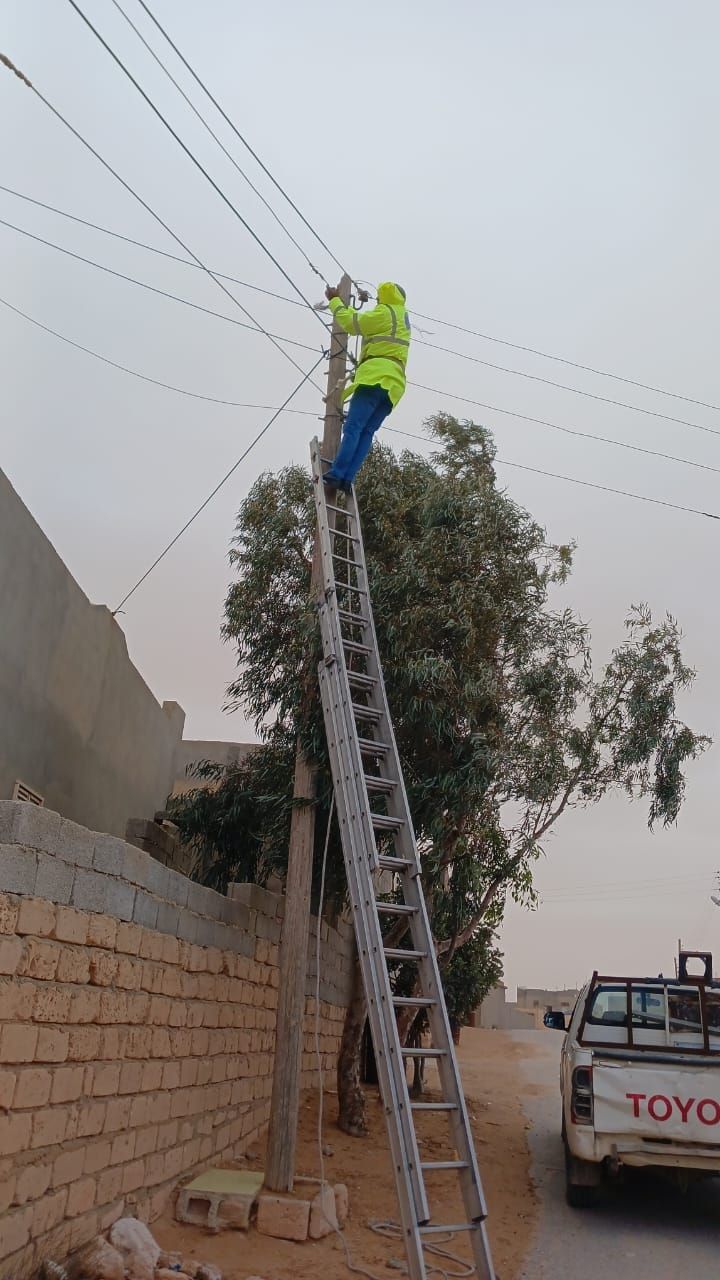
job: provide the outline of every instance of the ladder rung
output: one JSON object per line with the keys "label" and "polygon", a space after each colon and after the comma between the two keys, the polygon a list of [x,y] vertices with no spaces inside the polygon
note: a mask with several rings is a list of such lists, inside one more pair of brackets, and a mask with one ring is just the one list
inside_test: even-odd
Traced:
{"label": "ladder rung", "polygon": [[439,1058],[446,1055],[447,1051],[443,1049],[435,1048],[407,1048],[403,1047],[401,1051],[403,1057],[412,1058]]}
{"label": "ladder rung", "polygon": [[483,1226],[484,1218],[475,1221],[456,1224],[438,1225],[434,1224],[430,1225],[422,1225],[418,1227],[418,1231],[422,1234],[450,1234],[458,1232],[479,1230]]}
{"label": "ladder rung", "polygon": [[346,531],[340,530],[333,526],[329,526],[329,531],[332,535],[345,538],[353,542],[359,543],[360,541],[359,537],[352,535]]}
{"label": "ladder rung", "polygon": [[391,749],[389,744],[381,742],[376,742],[370,739],[358,737],[358,744],[361,752],[365,754],[378,756],[387,754]]}
{"label": "ladder rung", "polygon": [[357,718],[362,719],[376,723],[383,717],[383,711],[375,708],[361,706],[360,704],[352,703],[352,711]]}
{"label": "ladder rung", "polygon": [[335,582],[336,589],[340,589],[357,594],[365,596],[368,594],[366,590],[353,586],[349,583],[336,579]]}
{"label": "ladder rung", "polygon": [[362,689],[371,689],[377,682],[377,678],[369,676],[366,673],[354,671],[348,668],[348,677],[350,684]]}
{"label": "ladder rung", "polygon": [[457,1104],[451,1102],[440,1101],[436,1102],[411,1102],[411,1109],[421,1111],[446,1111],[457,1110]]}
{"label": "ladder rung", "polygon": [[371,812],[370,817],[374,828],[378,830],[397,831],[401,830],[405,824],[404,819],[392,816],[376,814]]}
{"label": "ladder rung", "polygon": [[392,1000],[393,1006],[398,1007],[428,1008],[438,1004],[435,999],[427,997],[409,997],[395,996]]}
{"label": "ladder rung", "polygon": [[402,872],[416,866],[415,862],[411,859],[399,858],[387,855],[380,855],[378,861],[381,869]]}
{"label": "ladder rung", "polygon": [[427,958],[428,953],[423,951],[410,949],[396,948],[384,948],[384,953],[387,958],[392,959],[399,959],[409,961],[419,961]]}
{"label": "ladder rung", "polygon": [[[345,516],[350,519],[355,519],[355,516],[345,508],[326,502],[326,508],[344,515]],[[331,532],[337,532],[333,528]]]}
{"label": "ladder rung", "polygon": [[447,1160],[445,1161],[422,1162],[420,1167],[426,1171],[445,1171],[469,1168],[468,1162],[459,1160]]}
{"label": "ladder rung", "polygon": [[333,551],[331,553],[333,560],[338,560],[342,562],[353,566],[363,571],[364,571],[364,566],[361,561],[349,558]]}
{"label": "ladder rung", "polygon": [[394,790],[397,784],[394,780],[368,775],[363,775],[368,792],[389,794]]}
{"label": "ladder rung", "polygon": [[341,642],[343,647],[351,652],[367,655],[371,654],[373,651],[372,647],[364,644],[341,637]]}
{"label": "ladder rung", "polygon": [[410,915],[415,913],[417,908],[410,904],[400,903],[376,902],[377,910],[379,914],[392,915]]}
{"label": "ladder rung", "polygon": [[349,611],[338,609],[338,615],[341,620],[355,626],[366,628],[369,624],[366,618],[359,614]]}

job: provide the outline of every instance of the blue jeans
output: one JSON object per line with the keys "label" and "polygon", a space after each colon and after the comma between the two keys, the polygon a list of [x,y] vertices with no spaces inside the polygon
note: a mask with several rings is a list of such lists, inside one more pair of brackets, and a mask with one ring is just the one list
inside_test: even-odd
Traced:
{"label": "blue jeans", "polygon": [[334,461],[325,478],[340,487],[352,485],[359,470],[371,449],[374,434],[392,410],[393,406],[387,391],[379,385],[360,385],[353,394],[345,421],[340,448]]}

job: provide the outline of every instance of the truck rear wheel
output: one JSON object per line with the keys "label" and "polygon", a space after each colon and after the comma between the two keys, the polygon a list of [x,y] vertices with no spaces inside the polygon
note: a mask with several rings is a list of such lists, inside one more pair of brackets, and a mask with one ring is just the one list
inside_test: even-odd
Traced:
{"label": "truck rear wheel", "polygon": [[591,1162],[582,1160],[572,1155],[565,1140],[564,1144],[565,1156],[565,1169],[566,1203],[573,1208],[590,1208],[595,1206],[599,1201],[601,1193],[601,1166]]}

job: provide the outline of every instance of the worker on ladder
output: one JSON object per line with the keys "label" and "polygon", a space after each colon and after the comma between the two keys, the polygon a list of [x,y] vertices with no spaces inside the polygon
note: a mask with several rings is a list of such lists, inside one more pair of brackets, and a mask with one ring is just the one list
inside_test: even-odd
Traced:
{"label": "worker on ladder", "polygon": [[[337,456],[322,480],[329,489],[338,488],[349,493],[357,474],[372,446],[373,436],[404,394],[406,382],[405,375],[411,336],[411,326],[405,303],[405,290],[392,281],[378,285],[376,307],[365,313],[344,304],[336,288],[328,287],[326,293],[333,316],[347,334],[362,336],[360,355],[352,382],[345,392],[344,398],[352,397],[344,425],[341,444]],[[361,295],[361,300],[367,300],[367,295]]]}

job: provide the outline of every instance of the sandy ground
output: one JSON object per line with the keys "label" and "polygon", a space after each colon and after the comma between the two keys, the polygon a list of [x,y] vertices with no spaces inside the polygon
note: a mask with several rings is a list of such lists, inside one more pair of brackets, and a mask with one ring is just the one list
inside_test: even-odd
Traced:
{"label": "sandy ground", "polygon": [[[533,1045],[520,1045],[502,1033],[465,1028],[459,1054],[480,1168],[489,1208],[489,1232],[497,1274],[503,1280],[517,1280],[537,1222],[537,1203],[530,1181],[527,1124],[519,1099],[521,1084],[519,1059],[533,1055]],[[369,1270],[380,1280],[390,1280],[399,1273],[393,1263],[404,1258],[401,1242],[382,1238],[369,1229],[368,1221],[397,1219],[396,1199],[383,1117],[377,1092],[368,1090],[369,1139],[353,1139],[339,1132],[334,1122],[336,1098],[326,1095],[324,1141],[333,1154],[326,1156],[326,1177],[333,1182],[345,1182],[349,1190],[350,1217],[344,1233],[353,1262]],[[154,1234],[164,1249],[180,1251],[186,1257],[216,1263],[226,1280],[244,1280],[255,1275],[268,1280],[347,1280],[343,1249],[336,1236],[300,1245],[277,1241],[258,1234],[229,1231],[217,1235],[176,1223],[169,1213],[152,1226]],[[317,1138],[317,1097],[311,1094],[302,1100],[297,1163],[298,1174],[319,1177]],[[435,1173],[427,1184],[435,1221],[463,1221],[454,1173]],[[452,1158],[446,1116],[429,1112],[420,1118],[421,1149],[433,1159]],[[458,1235],[448,1247],[462,1257],[468,1257],[466,1240]],[[262,1158],[248,1160],[247,1167],[262,1169]],[[428,1083],[431,1095],[434,1078],[429,1070]]]}

